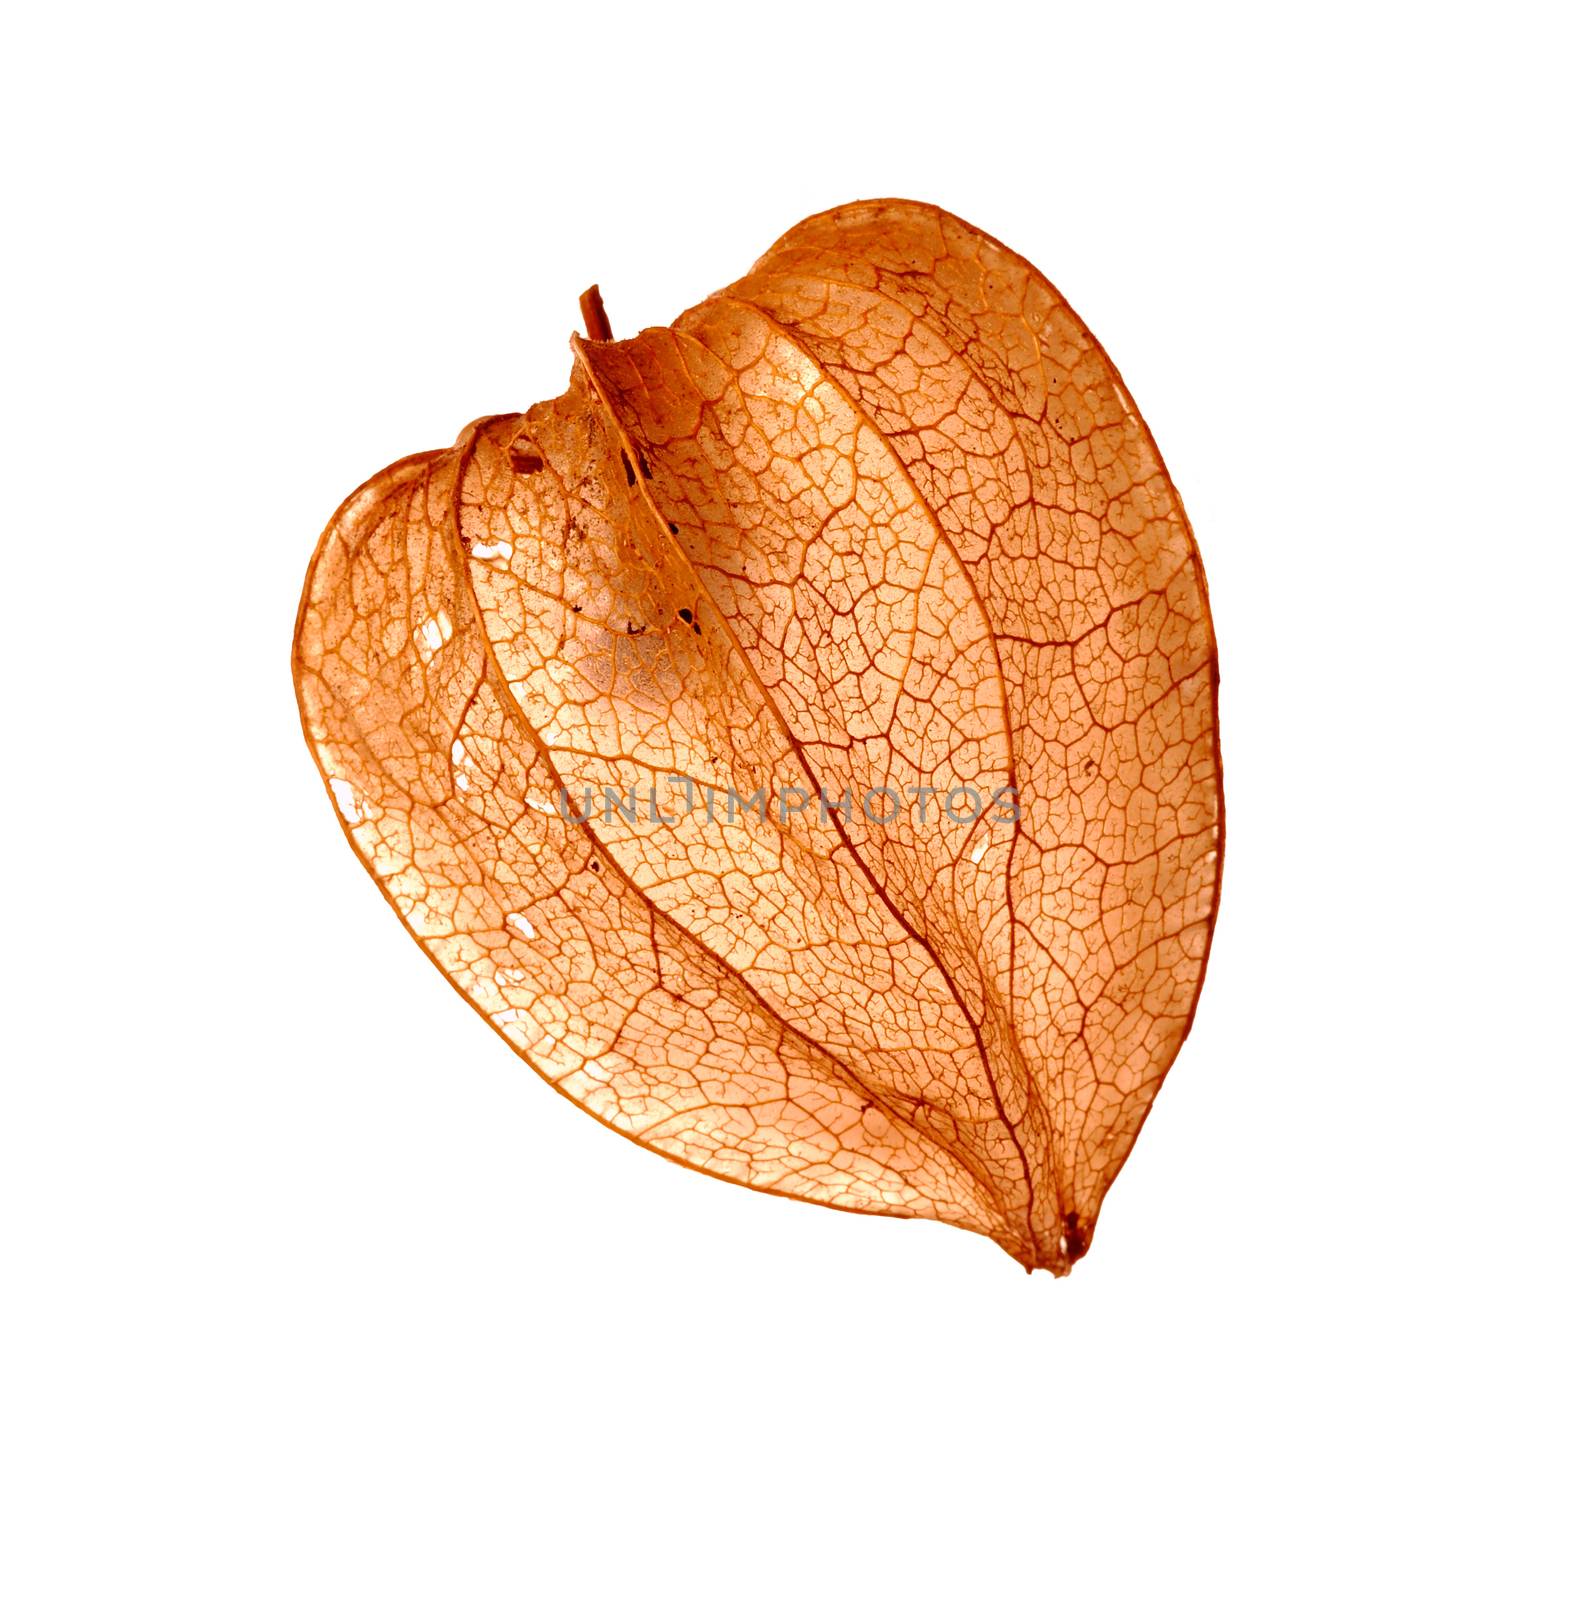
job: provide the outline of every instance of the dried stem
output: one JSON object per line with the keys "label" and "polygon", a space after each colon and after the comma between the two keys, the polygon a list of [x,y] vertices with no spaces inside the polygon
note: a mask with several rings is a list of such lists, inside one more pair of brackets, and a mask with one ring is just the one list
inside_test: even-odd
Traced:
{"label": "dried stem", "polygon": [[579,303],[587,335],[590,340],[600,342],[612,341],[613,336],[598,285],[593,284],[580,297]]}

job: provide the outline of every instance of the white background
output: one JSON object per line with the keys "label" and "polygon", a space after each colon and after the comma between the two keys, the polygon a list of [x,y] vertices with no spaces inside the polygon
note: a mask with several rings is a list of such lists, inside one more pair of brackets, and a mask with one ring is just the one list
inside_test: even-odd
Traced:
{"label": "white background", "polygon": [[[8,1043],[0,1121],[0,1587],[10,1596],[1039,1595],[1568,1594],[1569,369],[1566,88],[1552,8],[867,7],[490,7],[35,8],[7,47],[6,535]],[[382,464],[563,388],[579,290],[599,279],[617,331],[661,323],[742,271],[794,220],[846,198],[931,198],[999,236],[1045,269],[1108,347],[1157,435],[1199,532],[1220,636],[1229,838],[1218,940],[1194,1032],[1072,1278],[1027,1277],[987,1242],[933,1225],[860,1219],[707,1182],[610,1135],[538,1082],[442,983],[347,850],[299,733],[287,662],[299,586],[318,531],[342,496]]]}

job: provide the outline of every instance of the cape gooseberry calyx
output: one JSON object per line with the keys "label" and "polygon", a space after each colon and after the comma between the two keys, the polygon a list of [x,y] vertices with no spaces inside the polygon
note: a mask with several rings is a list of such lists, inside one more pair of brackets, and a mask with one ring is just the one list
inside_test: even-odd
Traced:
{"label": "cape gooseberry calyx", "polygon": [[1199,555],[1157,449],[1105,352],[1043,276],[995,240],[931,205],[882,200],[839,207],[795,226],[743,278],[664,327],[614,341],[598,293],[588,291],[567,392],[526,412],[473,422],[452,447],[400,460],[352,494],[329,524],[308,570],[293,660],[304,729],[352,845],[416,940],[466,999],[540,1075],[608,1126],[668,1157],[731,1182],[852,1211],[934,1219],[990,1236],[1025,1266],[1063,1274],[1088,1247],[1102,1203],[1190,1026],[1215,921],[1222,835],[1214,643]]}

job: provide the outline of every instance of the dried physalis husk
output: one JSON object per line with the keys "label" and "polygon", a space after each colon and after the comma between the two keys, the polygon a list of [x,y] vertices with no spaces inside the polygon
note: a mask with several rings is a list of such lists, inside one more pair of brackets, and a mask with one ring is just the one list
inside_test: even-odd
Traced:
{"label": "dried physalis husk", "polygon": [[1199,555],[1155,445],[1107,356],[1049,282],[995,240],[932,206],[884,200],[840,207],[792,228],[745,277],[665,327],[615,342],[592,291],[567,393],[524,413],[474,422],[449,449],[403,459],[354,493],[330,523],[310,568],[295,641],[295,671],[305,731],[354,847],[410,930],[445,975],[539,1074],[609,1126],[668,1157],[739,1184],[849,1210],[938,1220],[990,1236],[1024,1265],[1063,1274],[1088,1246],[1103,1200],[1192,1021],[1215,915],[1221,840],[1214,645]]}

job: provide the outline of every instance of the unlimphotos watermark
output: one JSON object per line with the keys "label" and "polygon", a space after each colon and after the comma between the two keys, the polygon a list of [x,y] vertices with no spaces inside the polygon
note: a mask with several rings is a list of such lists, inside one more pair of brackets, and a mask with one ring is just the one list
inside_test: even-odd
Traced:
{"label": "unlimphotos watermark", "polygon": [[746,796],[731,786],[724,789],[698,783],[684,774],[664,775],[667,792],[660,794],[654,781],[646,787],[579,784],[573,792],[562,786],[556,792],[557,811],[569,822],[642,823],[676,827],[702,810],[706,824],[739,825],[752,813],[762,824],[773,819],[782,826],[804,816],[824,824],[837,817],[847,823],[860,816],[876,826],[890,826],[905,818],[909,824],[969,826],[984,820],[993,827],[1011,826],[1020,820],[1016,787],[962,784],[942,788],[934,785],[875,786],[856,792],[846,787],[836,794],[792,784],[776,789],[763,785]]}

